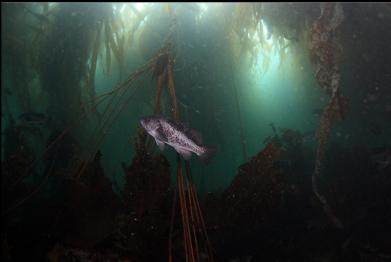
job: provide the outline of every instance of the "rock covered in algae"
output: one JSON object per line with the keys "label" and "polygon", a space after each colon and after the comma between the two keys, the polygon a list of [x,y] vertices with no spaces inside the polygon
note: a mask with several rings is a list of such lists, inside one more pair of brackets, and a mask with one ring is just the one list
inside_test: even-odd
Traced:
{"label": "rock covered in algae", "polygon": [[226,209],[224,217],[228,219],[228,224],[233,223],[242,222],[248,218],[253,217],[252,214],[262,213],[262,217],[258,217],[263,220],[267,217],[268,213],[273,211],[280,203],[286,186],[282,174],[281,170],[275,168],[274,164],[280,157],[282,151],[280,146],[276,143],[269,143],[266,147],[248,162],[239,167],[239,173],[225,192],[222,197]]}
{"label": "rock covered in algae", "polygon": [[91,248],[111,234],[115,229],[115,219],[121,209],[121,203],[119,197],[113,192],[111,182],[104,174],[103,169],[100,164],[100,154],[99,151],[93,162],[89,163],[85,171],[79,180],[73,179],[64,179],[61,189],[64,199],[64,206],[59,223],[65,225],[65,234],[63,243],[67,246],[81,248]]}
{"label": "rock covered in algae", "polygon": [[140,153],[133,159],[132,164],[128,167],[122,164],[125,175],[125,186],[123,195],[127,212],[136,212],[138,216],[142,216],[146,212],[151,211],[158,208],[162,199],[164,199],[170,185],[170,166],[166,158],[162,155],[152,156],[145,153]]}

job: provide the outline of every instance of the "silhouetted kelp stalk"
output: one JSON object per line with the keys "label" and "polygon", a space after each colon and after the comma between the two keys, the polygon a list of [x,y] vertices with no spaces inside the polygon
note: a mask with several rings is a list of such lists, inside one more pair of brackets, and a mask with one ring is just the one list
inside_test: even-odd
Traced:
{"label": "silhouetted kelp stalk", "polygon": [[[29,23],[25,21],[27,6],[32,4],[26,3],[13,4],[9,3],[4,3],[2,6],[2,37],[1,41],[2,45],[2,64],[7,76],[5,78],[9,80],[9,84],[8,88],[15,97],[19,107],[24,112],[28,112],[32,110],[31,95],[29,88],[33,78],[30,61],[29,60],[30,56],[25,54],[29,54],[33,47],[29,43],[31,40],[29,29]],[[8,81],[5,81],[2,85],[2,91],[4,85],[8,85]]]}
{"label": "silhouetted kelp stalk", "polygon": [[[179,205],[181,212],[183,231],[185,253],[186,261],[191,262],[200,260],[200,241],[203,239],[204,247],[207,252],[209,261],[213,261],[213,256],[211,246],[208,238],[206,229],[197,195],[193,183],[191,179],[189,162],[186,161],[185,177],[183,174],[182,165],[182,161],[178,153],[177,155],[177,192],[174,194],[172,215],[168,242],[169,254],[169,262],[173,261],[172,248],[172,238],[176,199],[177,193],[179,197]],[[157,84],[155,100],[155,107],[154,112],[158,115],[161,111],[161,96],[166,85],[171,99],[171,113],[176,121],[180,119],[175,91],[174,70],[175,60],[173,54],[172,34],[176,25],[175,17],[172,21],[172,25],[164,46],[158,53],[152,71],[152,77],[156,80]]]}
{"label": "silhouetted kelp stalk", "polygon": [[327,201],[325,196],[320,193],[318,188],[317,179],[320,177],[322,165],[327,147],[328,140],[332,126],[338,119],[343,119],[346,109],[346,102],[340,93],[340,76],[337,58],[337,45],[334,34],[336,29],[343,22],[343,10],[341,4],[337,3],[321,3],[321,13],[319,17],[314,23],[310,32],[309,49],[313,64],[315,65],[315,75],[320,85],[331,97],[329,102],[324,109],[321,117],[319,127],[317,131],[317,139],[319,144],[317,150],[314,171],[312,177],[312,185],[314,193],[322,204],[325,212],[330,219],[337,228],[343,228],[343,224],[336,216]]}
{"label": "silhouetted kelp stalk", "polygon": [[[93,49],[89,71],[86,85],[88,94],[91,100],[95,98],[95,80],[96,68],[99,50],[101,45],[100,41],[102,28],[99,23],[97,26],[96,24],[96,39],[94,44]],[[98,115],[96,108],[93,108],[93,112]]]}
{"label": "silhouetted kelp stalk", "polygon": [[243,121],[241,116],[240,105],[239,100],[238,91],[236,87],[235,75],[235,71],[233,69],[231,75],[233,78],[232,84],[232,88],[235,100],[236,110],[237,110],[240,130],[240,138],[242,146],[242,149],[244,161],[247,161],[247,149],[246,145],[247,143],[245,137],[243,125]]}
{"label": "silhouetted kelp stalk", "polygon": [[[88,162],[91,161],[103,143],[109,129],[124,109],[129,103],[133,97],[137,89],[136,87],[132,86],[133,82],[141,76],[141,75],[150,71],[154,63],[154,58],[152,60],[133,73],[115,89],[102,96],[104,97],[110,96],[110,100],[108,104],[103,111],[101,118],[100,124],[95,130],[94,134],[91,135],[90,143],[91,147],[87,157],[87,162],[85,162],[83,166],[78,173],[77,177],[81,176]],[[126,97],[126,92],[130,92],[130,94]],[[98,98],[103,98],[101,96]]]}
{"label": "silhouetted kelp stalk", "polygon": [[[95,41],[93,45],[89,70],[86,86],[88,95],[92,101],[95,97],[95,80],[96,66],[98,58],[98,54],[104,52],[100,50],[105,46],[105,54],[106,60],[104,64],[105,73],[109,75],[111,71],[111,52],[113,52],[119,67],[119,78],[121,81],[124,74],[125,64],[124,65],[125,42],[125,34],[123,33],[119,34],[120,30],[125,31],[125,26],[121,19],[121,15],[119,15],[119,8],[114,8],[115,3],[110,6],[108,5],[104,5],[104,10],[98,10],[100,15],[100,20],[95,25]],[[94,113],[99,117],[98,111],[94,110]]]}
{"label": "silhouetted kelp stalk", "polygon": [[120,20],[120,16],[115,14],[115,12],[118,12],[118,9],[112,9],[108,16],[105,17],[102,24],[104,25],[105,29],[105,41],[107,65],[107,71],[109,74],[110,70],[111,63],[110,61],[111,57],[110,55],[112,51],[119,65],[119,70],[120,80],[123,75],[124,63],[123,57],[124,59],[123,51],[124,53],[124,35],[119,35],[118,33],[119,29],[115,18],[116,16]]}
{"label": "silhouetted kelp stalk", "polygon": [[[231,29],[237,35],[239,40],[240,50],[238,54],[238,58],[248,52],[254,57],[254,45],[248,44],[250,43],[249,36],[247,29],[250,32],[254,32],[257,26],[260,21],[258,12],[256,12],[257,6],[252,3],[236,3],[234,8]],[[244,161],[247,161],[247,154],[246,143],[243,125],[240,108],[239,96],[236,84],[235,71],[232,64],[231,67],[232,85],[231,85],[235,103],[236,110],[238,115],[240,138],[242,149],[243,157]]]}
{"label": "silhouetted kelp stalk", "polygon": [[[124,75],[124,54],[125,50],[124,39],[124,25],[119,14],[119,8],[114,4],[96,4],[92,5],[83,3],[75,4],[62,3],[56,5],[51,10],[55,10],[53,21],[44,32],[41,43],[38,58],[39,62],[36,67],[39,71],[42,87],[49,95],[49,113],[60,127],[68,125],[74,116],[79,114],[81,109],[79,105],[85,96],[93,101],[95,94],[95,79],[98,56],[106,50],[106,63],[102,63],[110,72],[111,64],[111,53],[113,53],[119,65],[120,81]],[[99,117],[95,108],[93,113]],[[65,35],[63,31],[70,31]]]}

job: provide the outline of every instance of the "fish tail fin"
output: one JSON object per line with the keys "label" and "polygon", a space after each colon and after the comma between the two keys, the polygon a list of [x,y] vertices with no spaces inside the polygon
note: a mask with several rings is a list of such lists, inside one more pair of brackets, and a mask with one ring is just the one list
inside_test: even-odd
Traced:
{"label": "fish tail fin", "polygon": [[205,146],[204,151],[205,152],[200,155],[200,159],[206,164],[209,164],[212,159],[216,153],[217,149],[217,147],[215,146],[209,146],[211,147],[206,147]]}

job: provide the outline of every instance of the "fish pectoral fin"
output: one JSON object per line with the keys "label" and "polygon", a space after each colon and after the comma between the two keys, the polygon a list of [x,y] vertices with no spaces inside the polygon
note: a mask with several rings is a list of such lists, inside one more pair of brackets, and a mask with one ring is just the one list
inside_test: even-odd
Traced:
{"label": "fish pectoral fin", "polygon": [[192,154],[192,152],[187,150],[176,148],[175,149],[185,160],[189,160],[191,158]]}
{"label": "fish pectoral fin", "polygon": [[165,146],[164,142],[162,142],[155,138],[156,143],[162,152],[165,148]]}
{"label": "fish pectoral fin", "polygon": [[197,130],[189,128],[187,128],[186,127],[185,132],[197,145],[201,145],[202,143],[202,136]]}

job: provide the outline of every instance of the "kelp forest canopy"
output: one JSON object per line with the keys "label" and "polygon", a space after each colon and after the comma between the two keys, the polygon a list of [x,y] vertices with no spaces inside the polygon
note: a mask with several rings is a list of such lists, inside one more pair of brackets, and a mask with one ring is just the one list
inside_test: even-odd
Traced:
{"label": "kelp forest canopy", "polygon": [[[361,69],[357,59],[384,59],[379,50],[386,52],[387,25],[389,10],[388,4],[383,11],[380,5],[339,4],[334,7],[316,3],[224,3],[208,4],[98,3],[94,4],[74,3],[39,3],[11,4],[2,5],[2,46],[3,80],[2,89],[3,129],[15,123],[19,114],[31,111],[46,112],[53,120],[45,138],[61,134],[62,130],[72,127],[70,132],[77,145],[78,154],[83,155],[90,142],[89,138],[99,124],[107,121],[108,137],[105,148],[115,149],[114,144],[128,143],[140,116],[152,112],[154,84],[146,74],[137,79],[137,92],[117,120],[112,123],[104,117],[109,100],[125,100],[128,93],[115,96],[115,86],[153,57],[164,44],[171,33],[174,56],[174,68],[179,110],[184,120],[209,127],[206,136],[214,140],[233,155],[239,145],[243,156],[232,161],[236,166],[260,149],[259,141],[266,137],[271,130],[255,135],[251,117],[257,113],[263,125],[255,124],[265,130],[275,114],[279,114],[278,106],[267,100],[271,90],[266,86],[275,85],[285,85],[276,89],[277,98],[286,99],[280,92],[307,92],[302,99],[309,100],[306,105],[297,105],[297,111],[307,115],[315,108],[325,108],[327,99],[324,94],[332,95],[329,108],[339,107],[336,114],[326,110],[321,120],[322,126],[345,113],[349,98],[352,106],[356,101],[351,97],[365,91],[354,92],[351,88],[341,86],[340,81],[353,81],[352,86],[369,80],[360,81],[356,78],[370,78],[371,70]],[[117,157],[126,161],[135,151],[128,147],[118,149]],[[303,130],[316,127],[303,123],[291,126]],[[241,130],[239,136],[223,126],[234,126]],[[345,78],[341,72],[356,72],[352,80]],[[379,45],[371,50],[370,39],[379,39]],[[269,78],[286,78],[287,82],[272,84],[277,81]],[[357,18],[356,13],[365,15],[369,23]],[[371,27],[377,22],[384,26],[372,31]],[[377,74],[382,71],[381,65],[377,65]],[[9,149],[2,148],[5,157]],[[369,83],[363,88],[370,88]],[[107,163],[113,168],[114,163]]]}
{"label": "kelp forest canopy", "polygon": [[[151,218],[156,209],[166,210],[168,215],[160,217],[160,228],[170,228],[170,252],[181,249],[175,245],[174,211],[170,205],[179,206],[186,260],[194,261],[204,256],[213,262],[214,237],[208,238],[208,223],[249,223],[244,214],[252,205],[257,206],[251,212],[264,214],[263,221],[273,222],[273,207],[279,208],[285,192],[294,195],[300,186],[293,188],[298,180],[308,194],[335,229],[342,230],[349,226],[348,215],[333,197],[335,192],[351,196],[338,186],[350,179],[335,175],[343,173],[355,150],[377,164],[379,148],[390,150],[391,136],[391,102],[389,61],[391,57],[391,5],[387,3],[64,3],[2,3],[2,152],[2,184],[6,184],[2,202],[5,213],[15,212],[32,201],[51,196],[59,189],[77,210],[83,209],[71,192],[83,199],[99,191],[112,205],[103,212],[102,224],[108,220],[99,236],[90,237],[83,223],[78,224],[80,246],[90,248],[114,231],[118,233],[122,247],[137,246],[141,251],[150,247],[120,235],[122,229],[128,234],[144,232],[147,222],[140,227],[141,217]],[[182,162],[171,148],[161,153],[154,140],[140,128],[140,117],[161,113],[200,131],[207,146],[216,144],[218,151],[211,164],[204,166],[194,154],[190,162]],[[131,210],[132,223],[123,223],[122,218],[108,219],[119,210]],[[168,232],[162,231],[150,233],[147,238],[159,239]],[[73,244],[76,238],[73,234],[63,242]],[[135,251],[140,261],[147,258]],[[222,198],[216,201],[214,193]]]}

